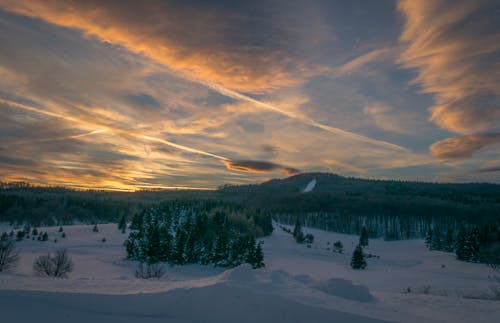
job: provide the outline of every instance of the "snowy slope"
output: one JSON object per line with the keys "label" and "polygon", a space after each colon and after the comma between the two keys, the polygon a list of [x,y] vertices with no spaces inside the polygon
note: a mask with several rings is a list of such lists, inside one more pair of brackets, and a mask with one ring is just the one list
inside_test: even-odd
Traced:
{"label": "snowy slope", "polygon": [[311,180],[303,190],[302,193],[305,193],[310,192],[315,188],[316,184],[316,179],[312,179],[314,180]]}
{"label": "snowy slope", "polygon": [[[350,256],[358,237],[305,228],[305,232],[314,234],[315,242],[311,248],[296,244],[290,235],[277,228],[271,237],[263,239],[266,267],[257,271],[244,266],[228,270],[200,265],[166,267],[166,277],[154,280],[141,280],[134,278],[135,263],[124,260],[125,252],[122,244],[127,235],[119,233],[115,224],[99,225],[99,233],[92,232],[92,226],[78,225],[65,227],[66,239],[61,238],[56,228],[47,228],[51,242],[24,241],[17,244],[21,252],[21,262],[13,273],[0,273],[0,310],[7,316],[7,321],[27,322],[40,321],[41,316],[50,321],[58,321],[56,317],[71,317],[71,322],[160,322],[370,322],[377,320],[405,322],[494,322],[500,315],[499,302],[464,298],[486,292],[491,284],[491,272],[485,265],[457,262],[451,254],[427,251],[421,240],[391,242],[371,240],[366,252],[378,255],[380,259],[368,258],[368,269],[356,272],[349,267]],[[37,277],[32,273],[32,261],[38,256],[62,247],[67,248],[75,264],[75,269],[66,280]],[[344,254],[337,254],[328,249],[336,240],[342,240],[346,250]],[[28,305],[34,310],[22,311]],[[107,242],[100,242],[104,236]]]}

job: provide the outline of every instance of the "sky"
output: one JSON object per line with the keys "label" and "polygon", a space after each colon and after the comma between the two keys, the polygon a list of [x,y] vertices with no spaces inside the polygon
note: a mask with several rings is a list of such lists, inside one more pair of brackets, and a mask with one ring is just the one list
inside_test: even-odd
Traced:
{"label": "sky", "polygon": [[301,1],[297,0],[255,1],[201,1],[0,0],[0,181],[22,181],[40,185],[57,185],[78,188],[129,190],[165,188],[212,189],[225,184],[247,184],[309,172],[329,172],[353,177],[441,182],[500,182],[500,4],[499,0]]}

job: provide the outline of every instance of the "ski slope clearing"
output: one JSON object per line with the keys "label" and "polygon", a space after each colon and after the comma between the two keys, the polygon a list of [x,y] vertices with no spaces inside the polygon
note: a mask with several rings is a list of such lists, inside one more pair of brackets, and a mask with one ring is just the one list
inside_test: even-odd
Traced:
{"label": "ski slope clearing", "polygon": [[316,179],[314,179],[310,181],[307,185],[302,191],[302,193],[306,193],[310,192],[315,188],[316,184]]}
{"label": "ski slope clearing", "polygon": [[[359,237],[304,228],[304,232],[314,234],[315,241],[310,248],[295,243],[291,235],[276,227],[272,236],[263,239],[266,268],[255,270],[246,265],[227,270],[210,266],[165,266],[166,275],[159,279],[142,280],[133,277],[137,263],[124,260],[125,252],[122,244],[127,235],[119,233],[115,224],[99,225],[99,232],[93,232],[90,225],[64,226],[66,238],[62,238],[56,227],[39,229],[49,233],[49,241],[44,242],[25,240],[16,244],[21,253],[20,263],[13,272],[0,273],[0,311],[7,322],[59,321],[64,318],[73,322],[324,322],[495,322],[500,315],[499,301],[465,298],[480,296],[489,290],[491,270],[484,265],[457,262],[452,254],[427,251],[422,240],[388,242],[380,240],[370,240],[366,252],[380,257],[369,258],[367,270],[352,270],[349,265],[351,254]],[[32,266],[35,257],[66,247],[75,264],[75,270],[65,279],[38,277],[33,273]],[[333,243],[340,240],[346,249],[341,255],[330,250]]]}

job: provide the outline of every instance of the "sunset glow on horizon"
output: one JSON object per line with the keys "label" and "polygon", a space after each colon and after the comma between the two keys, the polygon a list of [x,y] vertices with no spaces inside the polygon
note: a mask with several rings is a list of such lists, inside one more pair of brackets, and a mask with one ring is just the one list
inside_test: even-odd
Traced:
{"label": "sunset glow on horizon", "polygon": [[35,184],[110,190],[171,189],[212,189],[224,184],[246,184],[306,172],[330,172],[354,177],[442,182],[500,182],[500,3],[494,0],[316,1],[128,1],[0,0],[0,182],[22,181]]}

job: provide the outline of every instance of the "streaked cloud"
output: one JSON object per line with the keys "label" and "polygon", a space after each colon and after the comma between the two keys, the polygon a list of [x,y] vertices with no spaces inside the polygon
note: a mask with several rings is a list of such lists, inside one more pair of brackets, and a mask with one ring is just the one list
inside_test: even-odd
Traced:
{"label": "streaked cloud", "polygon": [[[463,137],[444,140],[431,146],[431,150],[435,155],[451,157],[465,157],[478,148],[495,142],[480,133],[494,131],[500,123],[500,74],[496,72],[500,69],[500,50],[498,17],[499,1],[480,0],[452,1],[445,0],[437,1],[429,0],[421,1],[403,0],[398,2],[398,9],[405,17],[405,25],[400,40],[406,47],[400,57],[400,62],[404,67],[415,69],[417,73],[414,83],[422,87],[422,92],[434,94],[435,105],[430,108],[430,120],[446,130],[467,135]],[[456,153],[451,152],[456,147]]]}
{"label": "streaked cloud", "polygon": [[[413,44],[421,35],[402,40],[398,36],[407,31],[408,25],[402,31],[398,11],[394,2],[296,1],[229,2],[225,1],[123,1],[117,2],[48,0],[0,1],[0,164],[0,180],[20,180],[44,184],[126,190],[142,188],[213,188],[226,183],[236,184],[253,183],[298,172],[329,171],[352,176],[439,180],[486,178],[498,182],[497,172],[477,173],[477,169],[492,167],[499,156],[487,134],[498,134],[496,111],[498,96],[491,86],[484,91],[455,85],[454,73],[481,60],[473,52],[454,65],[452,46],[439,47],[440,35],[448,40],[447,25],[429,29],[436,35],[424,40],[436,45],[436,54],[412,58],[410,49],[426,47]],[[444,65],[436,64],[444,78],[430,85],[419,79],[426,71],[428,59],[444,54]],[[435,144],[429,153],[429,145],[450,136],[449,130],[458,131],[461,137],[474,136],[454,144]],[[484,16],[482,4],[463,7],[478,14]],[[447,2],[440,6],[428,5],[431,14],[447,8]],[[468,37],[467,41],[479,41],[477,48],[483,48],[482,37]],[[462,153],[446,153],[463,145]],[[431,120],[426,109],[432,105]],[[487,102],[478,109],[476,102]]]}
{"label": "streaked cloud", "polygon": [[441,159],[450,159],[471,157],[475,153],[487,146],[496,145],[500,144],[500,133],[488,133],[484,134],[465,135],[460,137],[448,138],[430,145],[430,150],[433,155]]}
{"label": "streaked cloud", "polygon": [[255,173],[266,173],[279,171],[288,176],[296,174],[300,172],[298,169],[266,161],[246,160],[226,160],[222,162],[224,163],[228,169],[246,172]]}
{"label": "streaked cloud", "polygon": [[398,133],[403,134],[410,134],[413,132],[412,115],[411,113],[401,113],[397,110],[387,105],[380,103],[375,103],[364,106],[363,110],[364,114],[370,117],[378,128],[382,129],[386,131]]}
{"label": "streaked cloud", "polygon": [[[237,91],[259,93],[286,86],[296,85],[299,81],[298,75],[289,70],[295,67],[297,73],[301,67],[286,52],[288,48],[280,40],[286,32],[281,25],[272,22],[275,17],[272,8],[253,9],[258,11],[244,13],[243,4],[227,5],[223,7],[203,5],[202,3],[179,1],[150,1],[146,2],[124,1],[100,1],[29,0],[20,2],[4,1],[0,2],[2,8],[16,13],[40,18],[57,25],[79,29],[89,36],[97,37],[103,41],[123,46],[134,53],[143,54],[166,65],[173,71],[194,79],[212,82],[220,86]],[[268,36],[264,39],[255,36],[265,31]]]}

